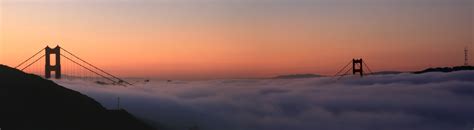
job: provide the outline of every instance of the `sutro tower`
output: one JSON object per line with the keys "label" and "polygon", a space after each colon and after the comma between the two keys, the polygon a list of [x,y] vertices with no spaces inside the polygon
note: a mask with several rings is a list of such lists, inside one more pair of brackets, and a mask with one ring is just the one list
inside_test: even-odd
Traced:
{"label": "sutro tower", "polygon": [[467,66],[469,66],[468,59],[468,49],[466,46],[464,50],[465,57],[465,61],[464,65]]}

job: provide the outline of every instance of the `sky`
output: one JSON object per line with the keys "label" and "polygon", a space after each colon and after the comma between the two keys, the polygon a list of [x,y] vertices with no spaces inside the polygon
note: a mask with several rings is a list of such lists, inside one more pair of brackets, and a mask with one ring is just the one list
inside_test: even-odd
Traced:
{"label": "sky", "polygon": [[[17,65],[43,47],[59,45],[111,73],[128,77],[152,77],[172,79],[206,79],[270,77],[283,74],[306,73],[314,73],[326,75],[334,74],[353,58],[363,58],[374,71],[392,70],[397,71],[412,71],[430,67],[463,65],[464,61],[464,46],[473,50],[473,32],[474,6],[472,0],[296,0],[122,0],[1,0],[0,9],[0,63],[12,66]],[[472,52],[469,57],[474,57]]]}

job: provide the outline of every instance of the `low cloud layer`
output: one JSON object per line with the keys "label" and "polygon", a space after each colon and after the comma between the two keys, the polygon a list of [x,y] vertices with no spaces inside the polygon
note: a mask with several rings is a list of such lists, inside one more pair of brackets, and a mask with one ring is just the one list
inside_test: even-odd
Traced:
{"label": "low cloud layer", "polygon": [[169,82],[152,80],[148,83],[140,83],[133,87],[107,86],[76,80],[62,80],[56,82],[64,86],[90,96],[109,108],[116,108],[117,97],[121,97],[121,106],[133,114],[157,126],[163,126],[168,129],[184,130],[196,126],[204,130],[313,130],[317,129],[326,130],[446,130],[470,130],[474,128],[474,72],[469,70],[464,72],[444,73],[431,73],[419,75],[407,74],[371,76],[362,78],[354,77],[347,77],[341,80],[329,78],[296,79],[238,80],[188,81],[179,81]]}

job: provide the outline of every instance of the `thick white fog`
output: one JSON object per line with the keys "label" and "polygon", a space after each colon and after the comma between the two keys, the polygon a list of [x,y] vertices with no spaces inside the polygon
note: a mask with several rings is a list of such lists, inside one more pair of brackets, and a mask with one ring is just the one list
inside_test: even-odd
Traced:
{"label": "thick white fog", "polygon": [[287,79],[214,80],[210,81],[175,81],[169,82],[152,80],[148,83],[139,83],[132,87],[110,86],[76,80],[61,80],[56,82],[61,85],[80,92],[93,98],[106,107],[112,109],[117,108],[117,97],[121,97],[121,107],[138,117],[157,126],[169,129],[186,130],[195,126],[202,130],[353,130],[470,130],[474,128],[474,71],[466,71],[464,72],[442,73],[431,73],[418,75],[408,74],[368,76],[363,78],[355,77],[349,77],[338,80],[331,78]]}

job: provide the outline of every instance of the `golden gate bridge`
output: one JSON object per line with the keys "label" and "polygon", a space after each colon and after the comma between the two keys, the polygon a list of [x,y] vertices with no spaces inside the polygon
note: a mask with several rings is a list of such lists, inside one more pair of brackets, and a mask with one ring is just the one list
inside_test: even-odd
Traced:
{"label": "golden gate bridge", "polygon": [[[54,47],[56,48],[51,48],[48,46],[36,53],[15,67],[17,69],[30,73],[37,75],[42,76],[47,79],[51,79],[53,74],[55,79],[78,79],[94,81],[94,82],[102,84],[107,84],[122,85],[126,86],[132,84],[92,64],[83,59],[71,52],[59,46]],[[67,59],[62,61],[62,58]],[[51,55],[55,55],[52,58]]]}
{"label": "golden gate bridge", "polygon": [[[15,68],[23,71],[41,76],[47,79],[51,79],[53,74],[55,79],[60,79],[64,78],[69,79],[75,79],[90,80],[100,84],[104,84],[127,85],[134,85],[90,63],[71,52],[59,46],[54,47],[56,48],[51,48],[48,46],[36,53],[15,67]],[[353,59],[333,76],[338,80],[345,76],[351,74],[348,72],[352,71],[352,75],[359,75],[362,77],[373,73],[370,68],[363,59]],[[61,58],[67,59],[65,61],[61,60]],[[52,54],[55,57],[51,57]],[[352,63],[352,67],[348,67],[351,65]]]}
{"label": "golden gate bridge", "polygon": [[[352,74],[355,75],[360,75],[360,77],[364,77],[362,76],[373,74],[372,70],[370,68],[365,61],[361,58],[362,59],[353,59],[348,63],[333,76],[337,78],[337,80],[338,80],[347,75],[349,75],[349,72],[352,71]],[[348,67],[351,65],[352,63],[352,67]],[[342,73],[343,72],[345,73]],[[368,72],[370,73],[367,73]]]}

